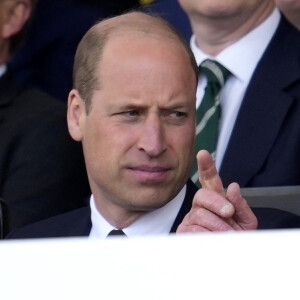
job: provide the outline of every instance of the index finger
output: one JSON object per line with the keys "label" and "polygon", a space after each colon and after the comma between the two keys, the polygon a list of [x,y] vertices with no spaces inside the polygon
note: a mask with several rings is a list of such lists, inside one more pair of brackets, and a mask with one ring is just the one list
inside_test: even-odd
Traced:
{"label": "index finger", "polygon": [[197,159],[199,176],[199,180],[203,188],[206,188],[214,191],[218,193],[223,196],[225,196],[225,193],[221,178],[220,177],[217,171],[213,160],[211,156],[208,151],[204,150],[200,150],[197,155]]}

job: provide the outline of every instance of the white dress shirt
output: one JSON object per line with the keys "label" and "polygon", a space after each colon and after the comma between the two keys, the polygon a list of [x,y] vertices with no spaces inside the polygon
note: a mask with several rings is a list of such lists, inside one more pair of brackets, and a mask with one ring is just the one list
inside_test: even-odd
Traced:
{"label": "white dress shirt", "polygon": [[[184,200],[186,192],[186,184],[178,195],[164,206],[160,208],[145,214],[138,219],[129,226],[122,229],[127,237],[134,237],[150,235],[168,235]],[[92,228],[89,237],[92,238],[105,239],[111,230],[117,229],[108,222],[101,214],[96,208],[94,196],[92,195],[90,199],[91,214]]]}
{"label": "white dress shirt", "polygon": [[[220,94],[220,103],[222,111],[220,122],[219,134],[216,152],[216,166],[219,171],[221,163],[231,135],[237,115],[248,85],[251,79],[253,73],[257,65],[274,34],[280,22],[280,13],[276,7],[272,14],[261,24],[239,40],[225,49],[215,57],[210,56],[199,49],[196,43],[194,34],[191,38],[191,48],[195,56],[198,66],[205,60],[209,58],[217,61],[227,68],[231,72],[232,76],[230,76]],[[197,100],[196,107],[198,108],[203,97],[206,84],[206,77],[200,74],[197,91]]]}

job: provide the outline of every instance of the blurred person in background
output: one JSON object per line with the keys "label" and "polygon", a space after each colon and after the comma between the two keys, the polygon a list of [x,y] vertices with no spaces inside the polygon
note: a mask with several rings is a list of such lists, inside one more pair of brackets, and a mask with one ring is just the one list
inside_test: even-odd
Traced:
{"label": "blurred person in background", "polygon": [[[300,185],[300,179],[300,32],[278,11],[273,0],[253,0],[247,1],[233,0],[229,1],[217,0],[178,0],[189,18],[193,32],[191,40],[191,47],[199,66],[208,59],[210,65],[217,63],[229,73],[227,81],[220,82],[221,89],[218,93],[215,104],[221,112],[216,125],[218,132],[215,149],[215,163],[225,186],[234,181],[245,187]],[[201,111],[201,105],[208,80],[204,72],[200,72],[197,93],[197,110]]]}
{"label": "blurred person in background", "polygon": [[74,209],[85,205],[85,198],[90,192],[80,143],[75,143],[68,134],[66,119],[66,105],[37,90],[31,89],[24,89],[15,82],[14,75],[8,65],[9,60],[21,41],[35,1],[25,0],[0,0],[0,146],[0,197],[6,201],[9,213],[8,228],[5,229],[6,233],[14,229],[60,213]]}
{"label": "blurred person in background", "polygon": [[10,63],[13,70],[19,83],[25,86],[30,86],[37,87],[52,96],[64,102],[67,102],[68,94],[72,86],[72,70],[73,60],[78,43],[86,31],[97,21],[133,8],[139,7],[141,3],[137,0],[63,0],[38,0],[34,14],[25,40],[22,46],[15,54]]}

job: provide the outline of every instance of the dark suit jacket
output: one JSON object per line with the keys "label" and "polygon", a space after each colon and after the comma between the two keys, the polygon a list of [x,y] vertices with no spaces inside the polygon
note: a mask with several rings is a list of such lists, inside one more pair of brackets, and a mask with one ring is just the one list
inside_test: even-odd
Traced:
{"label": "dark suit jacket", "polygon": [[151,4],[147,5],[142,8],[146,12],[152,12],[160,16],[169,22],[183,35],[185,39],[189,42],[192,32],[189,20],[186,14],[183,10],[179,4],[177,0],[154,0]]}
{"label": "dark suit jacket", "polygon": [[[7,238],[10,239],[38,238],[59,237],[64,237],[87,236],[89,235],[91,228],[91,221],[90,217],[91,213],[89,207],[85,207],[36,223],[20,229],[10,234]],[[295,215],[278,210],[272,209],[256,208],[254,211],[259,221],[259,229],[291,228],[295,228],[300,227],[300,217]],[[174,233],[186,214],[190,211],[192,204],[193,197],[197,190],[197,188],[190,180],[187,185],[187,192],[184,201],[171,229],[170,233]]]}
{"label": "dark suit jacket", "polygon": [[90,193],[82,153],[81,145],[73,141],[68,133],[66,119],[66,105],[36,90],[24,90],[15,84],[11,75],[8,71],[0,80],[0,197],[7,202],[10,214],[10,230],[86,205],[84,200]]}
{"label": "dark suit jacket", "polygon": [[225,186],[234,181],[238,182],[242,187],[296,185],[300,185],[300,32],[287,22],[283,17],[273,38],[256,68],[245,95],[220,169],[220,174]]}

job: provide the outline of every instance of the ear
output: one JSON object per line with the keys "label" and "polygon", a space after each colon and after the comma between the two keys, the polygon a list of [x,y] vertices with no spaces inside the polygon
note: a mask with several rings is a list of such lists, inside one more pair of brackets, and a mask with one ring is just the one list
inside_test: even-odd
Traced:
{"label": "ear", "polygon": [[4,6],[3,8],[5,11],[4,16],[5,14],[2,30],[2,37],[5,38],[9,38],[14,35],[18,33],[22,28],[26,22],[29,18],[31,11],[31,4],[30,0],[13,0],[15,1],[10,1],[4,2]]}
{"label": "ear", "polygon": [[72,138],[77,141],[81,141],[83,137],[83,132],[86,118],[86,114],[85,105],[77,90],[74,89],[69,93],[68,102],[67,120],[69,132]]}

